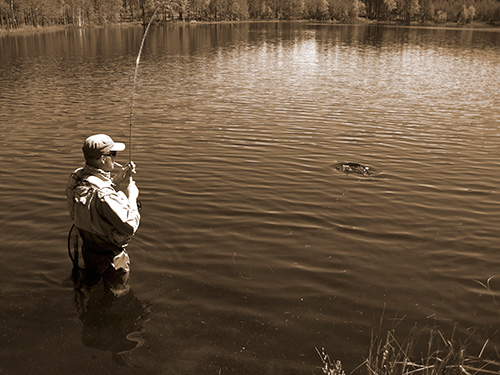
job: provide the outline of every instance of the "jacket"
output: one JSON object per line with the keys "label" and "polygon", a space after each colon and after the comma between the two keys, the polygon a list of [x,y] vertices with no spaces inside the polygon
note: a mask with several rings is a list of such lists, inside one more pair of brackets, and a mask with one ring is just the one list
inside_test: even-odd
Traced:
{"label": "jacket", "polygon": [[[85,237],[91,237],[98,246],[105,252],[113,251],[115,253],[120,251],[128,242],[131,236],[137,231],[140,221],[140,214],[135,205],[131,206],[125,193],[115,190],[113,182],[108,172],[87,165],[76,170],[70,175],[66,190],[69,213],[75,225],[81,232],[87,232]],[[108,249],[106,245],[111,245]]]}

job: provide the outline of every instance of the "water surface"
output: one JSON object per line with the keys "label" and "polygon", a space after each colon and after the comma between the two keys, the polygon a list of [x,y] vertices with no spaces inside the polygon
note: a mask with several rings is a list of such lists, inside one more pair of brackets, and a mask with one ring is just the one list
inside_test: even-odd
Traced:
{"label": "water surface", "polygon": [[[174,25],[151,28],[143,53],[135,97],[132,150],[143,207],[141,228],[130,245],[133,296],[122,310],[107,312],[91,299],[83,310],[81,295],[73,291],[65,241],[70,225],[63,194],[68,174],[82,164],[81,144],[88,135],[103,132],[128,144],[128,119],[135,59],[142,35],[142,27],[116,27],[0,37],[0,184],[2,257],[1,288],[2,366],[4,373],[143,374],[319,374],[321,364],[315,349],[323,347],[350,371],[366,358],[372,330],[377,330],[382,314],[388,328],[395,317],[401,337],[416,323],[434,326],[463,340],[471,335],[471,354],[477,354],[488,338],[487,353],[500,350],[499,325],[500,278],[498,249],[500,164],[498,157],[500,110],[500,35],[499,31],[316,25],[304,23],[246,23],[234,25]],[[334,166],[340,162],[362,163],[376,170],[370,177],[340,173]],[[492,294],[479,284],[491,277]],[[126,152],[117,161],[127,162]]]}

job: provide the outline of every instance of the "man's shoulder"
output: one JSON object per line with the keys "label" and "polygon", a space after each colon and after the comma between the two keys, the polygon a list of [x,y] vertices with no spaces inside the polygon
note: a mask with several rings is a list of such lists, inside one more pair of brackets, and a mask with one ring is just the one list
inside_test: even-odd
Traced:
{"label": "man's shoulder", "polygon": [[84,181],[85,181],[89,183],[99,189],[112,188],[113,188],[112,183],[112,181],[103,179],[98,176],[94,175],[88,175],[84,177]]}
{"label": "man's shoulder", "polygon": [[68,188],[73,189],[82,183],[83,172],[83,168],[79,168],[77,169],[71,173],[70,173],[67,185]]}
{"label": "man's shoulder", "polygon": [[112,184],[112,182],[107,180],[104,180],[98,176],[91,175],[84,177],[84,182],[85,182],[91,185],[96,190],[101,198],[112,194],[116,194],[116,191]]}

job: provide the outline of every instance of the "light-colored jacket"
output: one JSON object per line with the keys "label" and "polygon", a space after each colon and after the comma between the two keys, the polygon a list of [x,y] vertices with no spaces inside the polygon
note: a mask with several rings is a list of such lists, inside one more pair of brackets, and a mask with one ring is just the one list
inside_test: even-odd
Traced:
{"label": "light-colored jacket", "polygon": [[104,238],[108,242],[121,247],[125,246],[132,235],[137,231],[140,221],[140,214],[135,205],[130,205],[128,198],[122,191],[116,191],[109,173],[87,165],[74,171],[70,176],[66,189],[67,202],[70,215],[76,227]]}

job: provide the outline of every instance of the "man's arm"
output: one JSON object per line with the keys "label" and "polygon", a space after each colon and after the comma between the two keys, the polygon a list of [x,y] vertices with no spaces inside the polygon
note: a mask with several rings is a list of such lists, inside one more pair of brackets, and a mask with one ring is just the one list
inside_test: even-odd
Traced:
{"label": "man's arm", "polygon": [[116,229],[119,233],[127,235],[133,235],[138,229],[140,221],[140,214],[138,210],[137,203],[138,190],[134,182],[132,187],[127,190],[132,190],[128,196],[123,192],[119,191],[115,193],[104,196],[101,202],[101,213]]}

